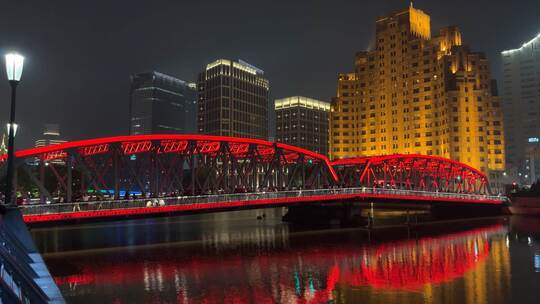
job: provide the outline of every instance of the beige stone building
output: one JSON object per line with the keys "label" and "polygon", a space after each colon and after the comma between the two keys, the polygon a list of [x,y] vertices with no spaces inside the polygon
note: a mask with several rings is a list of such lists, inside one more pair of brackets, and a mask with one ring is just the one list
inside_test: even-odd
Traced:
{"label": "beige stone building", "polygon": [[442,28],[436,35],[432,35],[429,15],[411,6],[407,9],[379,18],[376,22],[376,40],[375,49],[357,53],[354,72],[338,75],[337,97],[332,101],[330,128],[330,157],[334,159],[350,157],[395,154],[419,154],[439,156],[465,163],[484,172],[498,172],[504,170],[504,140],[501,108],[495,82],[491,79],[488,62],[484,54],[471,51],[468,46],[462,44],[461,33],[457,27]]}

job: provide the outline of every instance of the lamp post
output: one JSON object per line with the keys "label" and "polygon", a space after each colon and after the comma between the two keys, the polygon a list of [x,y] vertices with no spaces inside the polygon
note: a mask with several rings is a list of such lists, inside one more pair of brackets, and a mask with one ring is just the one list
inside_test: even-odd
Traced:
{"label": "lamp post", "polygon": [[8,126],[8,157],[7,178],[4,203],[7,205],[13,205],[13,187],[14,165],[14,138],[17,125],[15,123],[16,95],[16,89],[21,77],[24,63],[24,57],[15,53],[10,53],[5,56],[7,76],[11,87],[11,101],[10,120]]}

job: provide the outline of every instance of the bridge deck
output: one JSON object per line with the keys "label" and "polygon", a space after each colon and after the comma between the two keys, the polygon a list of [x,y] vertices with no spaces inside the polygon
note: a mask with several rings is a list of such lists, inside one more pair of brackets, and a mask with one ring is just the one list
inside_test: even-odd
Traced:
{"label": "bridge deck", "polygon": [[137,215],[148,215],[166,213],[224,210],[242,208],[252,208],[274,206],[284,206],[299,203],[309,203],[357,199],[373,199],[403,201],[414,201],[426,203],[438,203],[451,202],[455,203],[495,205],[505,203],[507,197],[469,194],[463,194],[375,188],[346,188],[288,191],[196,196],[190,196],[127,200],[119,200],[80,202],[65,204],[48,204],[24,205],[20,206],[25,222],[32,223],[76,220],[81,219],[91,219]]}

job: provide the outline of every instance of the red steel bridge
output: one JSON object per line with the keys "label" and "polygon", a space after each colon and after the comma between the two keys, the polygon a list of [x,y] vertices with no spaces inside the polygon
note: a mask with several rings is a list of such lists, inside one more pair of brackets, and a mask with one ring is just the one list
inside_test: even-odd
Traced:
{"label": "red steel bridge", "polygon": [[[20,194],[17,199],[26,222],[40,222],[180,212],[207,211],[289,205],[303,203],[359,199],[405,201],[432,203],[480,204],[484,205],[503,204],[506,198],[490,195],[489,183],[485,174],[465,164],[438,157],[421,155],[395,155],[336,160],[332,162],[325,156],[294,146],[254,139],[199,135],[141,135],[111,137],[70,142],[16,152],[16,189]],[[0,174],[5,174],[5,155],[0,161]]]}

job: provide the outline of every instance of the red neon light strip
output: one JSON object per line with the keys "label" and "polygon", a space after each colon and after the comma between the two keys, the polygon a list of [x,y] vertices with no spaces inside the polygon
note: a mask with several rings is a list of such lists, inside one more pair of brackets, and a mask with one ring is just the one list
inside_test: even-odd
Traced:
{"label": "red neon light strip", "polygon": [[138,142],[126,142],[122,143],[122,148],[124,155],[136,154],[137,153],[147,152],[151,150],[152,146],[152,142],[150,141],[142,141]]}
{"label": "red neon light strip", "polygon": [[233,144],[229,145],[231,153],[236,155],[237,154],[243,154],[248,152],[249,148],[249,144],[242,143],[244,144]]}
{"label": "red neon light strip", "polygon": [[57,150],[59,151],[55,151],[44,154],[41,158],[44,161],[52,161],[52,160],[65,158],[67,157],[67,153],[66,152],[62,150]]}
{"label": "red neon light strip", "polygon": [[91,146],[83,147],[79,149],[79,154],[80,152],[81,156],[87,156],[99,154],[108,152],[109,150],[109,144],[101,144],[103,145]]}
{"label": "red neon light strip", "polygon": [[198,151],[203,154],[208,153],[210,153],[219,151],[221,144],[220,142],[198,142],[197,145]]}
{"label": "red neon light strip", "polygon": [[161,145],[160,150],[164,153],[182,152],[186,149],[188,145],[188,141],[181,141],[163,140],[162,142],[161,140]]}
{"label": "red neon light strip", "polygon": [[16,157],[20,158],[36,156],[36,154],[41,154],[53,151],[90,146],[122,142],[152,141],[169,140],[219,141],[224,142],[229,142],[252,143],[271,147],[273,143],[267,141],[255,139],[230,137],[220,136],[200,135],[172,134],[152,134],[150,135],[118,136],[84,140],[74,141],[53,145],[42,147],[26,149],[27,150],[16,151]]}

